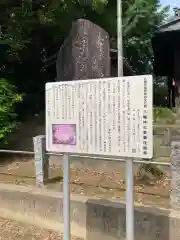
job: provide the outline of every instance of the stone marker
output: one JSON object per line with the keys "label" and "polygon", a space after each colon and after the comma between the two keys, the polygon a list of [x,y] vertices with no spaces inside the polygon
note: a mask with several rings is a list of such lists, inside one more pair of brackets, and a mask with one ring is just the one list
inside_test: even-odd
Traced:
{"label": "stone marker", "polygon": [[33,138],[34,148],[35,167],[36,175],[36,184],[37,186],[41,186],[47,183],[48,179],[49,161],[48,156],[46,153],[46,143],[45,136],[41,135]]}
{"label": "stone marker", "polygon": [[170,207],[171,207],[169,227],[170,229],[169,234],[170,232],[169,239],[172,240],[180,240],[180,223],[173,217],[177,215],[179,216],[180,204],[180,142],[178,141],[173,141],[171,147],[172,145],[171,162],[171,183],[170,202]]}
{"label": "stone marker", "polygon": [[[110,58],[109,37],[107,32],[98,26],[87,20],[83,19],[80,19],[73,23],[72,28],[67,38],[64,42],[60,49],[57,57],[56,66],[57,74],[56,81],[62,81],[84,79],[99,78],[110,77]],[[36,181],[37,185],[42,185],[46,183],[48,179],[48,175],[49,161],[48,157],[46,153],[45,140],[45,136],[38,136],[33,139],[34,145],[35,159],[36,177]]]}
{"label": "stone marker", "polygon": [[109,38],[108,34],[105,30],[94,24],[88,20],[80,19],[73,23],[71,30],[68,36],[61,47],[58,54],[56,64],[57,76],[56,81],[64,81],[71,80],[88,79],[99,78],[110,77],[110,57]]}
{"label": "stone marker", "polygon": [[170,198],[171,204],[171,208],[175,210],[180,210],[180,142],[172,142],[172,146],[171,161],[171,175],[172,173],[171,182],[171,194]]}

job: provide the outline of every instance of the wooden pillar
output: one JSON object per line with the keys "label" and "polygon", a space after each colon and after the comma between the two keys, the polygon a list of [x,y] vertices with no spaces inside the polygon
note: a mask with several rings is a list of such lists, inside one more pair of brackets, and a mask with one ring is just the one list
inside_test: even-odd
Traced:
{"label": "wooden pillar", "polygon": [[180,114],[180,46],[178,42],[175,46],[174,51],[174,71],[173,76],[174,74],[175,91],[175,103],[176,113]]}
{"label": "wooden pillar", "polygon": [[180,81],[178,80],[176,80],[175,83],[175,94],[174,99],[175,97],[175,103],[176,113],[179,114],[180,114]]}
{"label": "wooden pillar", "polygon": [[168,106],[171,110],[173,106],[173,101],[172,86],[172,76],[168,76]]}

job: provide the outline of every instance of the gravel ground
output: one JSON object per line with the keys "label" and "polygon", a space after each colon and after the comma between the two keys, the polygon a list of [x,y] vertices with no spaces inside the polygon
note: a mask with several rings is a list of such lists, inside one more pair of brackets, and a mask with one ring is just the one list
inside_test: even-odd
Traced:
{"label": "gravel ground", "polygon": [[63,239],[62,235],[59,234],[55,232],[48,230],[37,228],[36,227],[27,225],[14,221],[1,218],[0,219],[0,240],[59,240]]}

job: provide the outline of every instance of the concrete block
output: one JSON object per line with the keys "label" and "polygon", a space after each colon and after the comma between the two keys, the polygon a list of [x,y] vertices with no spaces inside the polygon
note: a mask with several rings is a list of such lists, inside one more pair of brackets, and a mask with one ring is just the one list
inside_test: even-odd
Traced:
{"label": "concrete block", "polygon": [[[63,195],[58,192],[48,191],[44,188],[40,189],[36,189],[13,185],[4,184],[0,184],[0,216],[8,217],[13,219],[22,221],[58,231],[63,231]],[[75,195],[71,195],[71,229],[72,235],[76,236],[82,239],[91,240],[109,239],[112,240],[125,240],[125,221],[126,217],[125,212],[125,203],[121,202],[107,200],[90,197]],[[167,209],[153,208],[141,205],[135,205],[135,240],[179,240],[180,238],[176,238],[174,237],[177,232],[180,227],[180,216],[179,212],[175,212],[177,215],[170,216],[171,211]]]}

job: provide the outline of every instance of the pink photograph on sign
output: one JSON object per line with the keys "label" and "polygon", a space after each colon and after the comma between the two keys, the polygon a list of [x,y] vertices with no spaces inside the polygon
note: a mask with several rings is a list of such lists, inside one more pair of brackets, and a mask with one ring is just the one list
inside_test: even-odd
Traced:
{"label": "pink photograph on sign", "polygon": [[74,124],[53,124],[52,127],[52,135],[53,133],[52,140],[53,144],[57,144],[70,145],[76,145],[76,125]]}

